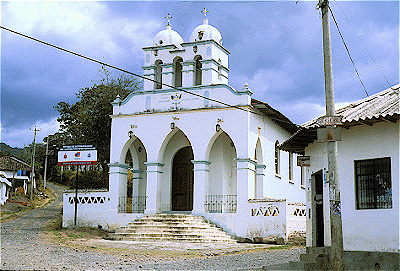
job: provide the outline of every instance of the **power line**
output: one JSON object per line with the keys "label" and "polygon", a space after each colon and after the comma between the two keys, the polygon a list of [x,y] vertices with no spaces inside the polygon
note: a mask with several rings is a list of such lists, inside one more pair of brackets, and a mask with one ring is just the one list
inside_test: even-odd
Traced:
{"label": "power line", "polygon": [[[250,4],[251,3],[245,3],[265,16],[272,20],[292,33],[296,34],[296,32],[292,30],[283,24],[273,18],[264,12]],[[312,45],[318,49],[319,51],[323,52],[323,49],[315,44],[309,41],[307,42]],[[356,71],[356,72],[362,84],[367,95],[368,97],[368,94],[357,70]],[[338,61],[347,66],[349,66],[346,62],[342,61],[339,57]],[[353,68],[355,68],[354,62],[352,60],[346,45],[345,45],[351,60],[353,63]],[[385,76],[384,76],[389,86],[391,86]],[[370,79],[376,83],[381,84],[374,80],[372,79]],[[298,2],[299,1],[296,1],[296,5]],[[342,38],[342,39],[344,43],[343,36]],[[332,16],[333,18],[333,14],[332,12]],[[370,55],[371,57],[372,59],[372,55]],[[382,70],[381,73],[383,74]]]}
{"label": "power line", "polygon": [[332,10],[328,4],[328,7],[332,15],[332,17],[337,28],[339,34],[345,47],[345,48],[352,63],[356,73],[360,81],[361,85],[362,85],[367,96],[369,96],[369,95],[361,78],[359,74],[357,69],[356,68],[355,64],[351,56],[348,48],[346,43],[345,43],[344,39],[340,30],[337,22],[332,11]]}
{"label": "power line", "polygon": [[[155,83],[160,83],[160,82],[132,72],[126,70],[95,59],[91,58],[75,52],[66,49],[50,43],[43,41],[16,31],[5,27],[0,25],[0,28],[10,32],[46,45],[68,53],[85,59],[102,65],[107,67],[112,68],[125,73],[138,77],[142,79],[151,81]],[[161,83],[164,86],[195,96],[214,102],[230,107],[250,113],[257,115],[264,116],[266,115],[247,109],[237,106],[228,104],[224,102],[207,97],[170,85],[169,84]],[[298,126],[290,121],[287,121],[269,116],[268,117],[272,119],[280,122],[292,124]]]}
{"label": "power line", "polygon": [[367,52],[374,63],[376,67],[381,73],[385,79],[387,83],[389,86],[390,87],[392,86],[389,82],[387,78],[383,72],[379,67],[375,61],[372,55],[366,47],[364,43],[361,39],[356,30],[350,22],[345,14],[343,10],[337,2],[338,1],[334,0],[336,5],[337,5],[342,12],[344,17],[351,27],[360,41],[364,48]]}

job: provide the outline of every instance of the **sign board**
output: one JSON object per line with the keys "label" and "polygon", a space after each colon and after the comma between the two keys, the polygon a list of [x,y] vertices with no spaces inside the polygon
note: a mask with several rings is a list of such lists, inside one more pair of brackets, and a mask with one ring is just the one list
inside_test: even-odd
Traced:
{"label": "sign board", "polygon": [[72,146],[63,146],[58,153],[58,165],[62,166],[69,165],[95,165],[97,162],[97,150],[93,146],[89,145],[74,145]]}
{"label": "sign board", "polygon": [[315,122],[321,126],[331,126],[343,124],[342,121],[342,116],[333,116],[327,117],[329,116],[325,116],[320,118]]}
{"label": "sign board", "polygon": [[310,156],[297,156],[297,166],[304,167],[309,167],[310,165]]}
{"label": "sign board", "polygon": [[327,128],[323,128],[317,129],[317,134],[318,142],[321,143],[326,142],[330,142],[341,141],[341,131],[339,127],[325,127]]}

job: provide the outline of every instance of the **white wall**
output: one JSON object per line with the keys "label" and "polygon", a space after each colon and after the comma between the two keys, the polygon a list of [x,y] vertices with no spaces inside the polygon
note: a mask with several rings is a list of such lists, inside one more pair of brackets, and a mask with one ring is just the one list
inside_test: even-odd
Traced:
{"label": "white wall", "polygon": [[286,199],[290,202],[294,202],[305,203],[305,189],[301,187],[300,172],[300,167],[297,166],[297,155],[293,154],[293,180],[289,180],[288,175],[288,161],[289,153],[282,151],[280,153],[280,175],[275,175],[275,143],[277,139],[281,143],[288,139],[291,134],[269,118],[253,114],[250,114],[249,132],[248,155],[253,158],[258,138],[258,129],[260,126],[260,141],[262,149],[263,163],[266,167],[264,170],[263,196],[269,198],[282,199]]}

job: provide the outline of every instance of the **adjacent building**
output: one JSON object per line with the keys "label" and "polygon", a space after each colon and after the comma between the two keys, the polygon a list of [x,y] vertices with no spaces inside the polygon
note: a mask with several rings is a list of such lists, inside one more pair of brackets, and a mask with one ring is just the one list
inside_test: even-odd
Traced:
{"label": "adjacent building", "polygon": [[30,177],[31,170],[31,166],[25,162],[15,157],[11,156],[4,156],[0,158],[0,175],[1,179],[0,186],[0,204],[4,204],[8,198],[10,191],[14,192],[18,189],[21,189],[23,193],[27,194],[28,185]]}
{"label": "adjacent building", "polygon": [[[343,236],[346,270],[399,270],[400,233],[399,220],[400,201],[399,203],[400,155],[400,111],[399,94],[400,84],[356,102],[336,111],[336,115],[342,117],[341,134],[341,140],[337,142],[338,146],[338,161],[339,171],[337,176],[340,183],[341,205]],[[326,181],[326,171],[328,167],[326,148],[326,143],[318,143],[317,136],[317,130],[321,127],[317,119],[306,123],[288,140],[281,145],[281,149],[310,157],[310,167],[305,171],[307,180],[307,246],[310,251],[319,251],[312,248],[321,247],[327,247],[331,246],[330,221],[329,186]]]}

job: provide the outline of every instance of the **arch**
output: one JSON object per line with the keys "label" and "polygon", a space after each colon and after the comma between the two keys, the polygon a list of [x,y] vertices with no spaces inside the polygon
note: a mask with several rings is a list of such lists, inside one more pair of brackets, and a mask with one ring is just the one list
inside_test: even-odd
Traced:
{"label": "arch", "polygon": [[202,85],[202,56],[198,55],[194,57],[195,64],[194,81],[194,85]]}
{"label": "arch", "polygon": [[162,89],[162,66],[163,62],[161,60],[157,60],[155,63],[154,74],[154,80],[157,82],[154,82],[154,89]]}
{"label": "arch", "polygon": [[175,57],[173,61],[174,75],[174,86],[177,87],[182,87],[182,64],[183,60],[182,57],[178,57],[180,56],[176,57]]}
{"label": "arch", "polygon": [[275,143],[274,154],[274,166],[275,174],[278,175],[280,174],[280,153],[279,142],[277,139]]}
{"label": "arch", "polygon": [[257,162],[255,174],[254,179],[254,198],[258,199],[263,198],[263,175],[264,177],[263,172],[264,167],[263,160],[263,156],[261,142],[260,138],[258,138],[255,149],[255,154],[254,158]]}
{"label": "arch", "polygon": [[[191,211],[187,209],[193,208],[193,165],[191,162],[194,158],[192,146],[186,135],[178,128],[174,128],[166,137],[163,142],[160,149],[158,161],[163,165],[162,169],[163,173],[159,175],[157,190],[159,195],[158,200],[158,209],[161,211]],[[182,187],[186,189],[180,194],[176,191],[174,186],[178,180],[185,180],[186,184]],[[181,204],[177,201],[182,200],[182,195],[185,199],[187,204],[182,207],[176,207]],[[182,170],[185,170],[187,177],[182,177]],[[183,162],[183,166],[177,168],[179,161]],[[185,149],[184,153],[180,152]],[[174,159],[177,157],[178,161]]]}
{"label": "arch", "polygon": [[167,148],[167,146],[171,140],[177,133],[182,133],[187,141],[185,146],[191,146],[191,143],[186,135],[182,130],[178,128],[174,128],[167,134],[160,147],[160,150],[158,156],[158,161],[163,161],[166,148]]}
{"label": "arch", "polygon": [[[226,132],[222,131],[223,132],[216,133],[210,141],[206,155],[207,159],[210,163],[209,168],[209,175],[206,192],[206,196],[224,199],[237,195],[237,180],[236,163],[235,159],[237,156],[235,145],[230,137]],[[217,211],[223,211],[222,209]]]}
{"label": "arch", "polygon": [[147,162],[147,152],[145,147],[141,140],[138,137],[134,136],[129,139],[121,150],[120,159],[120,164],[124,164],[127,169],[126,173],[120,175],[119,190],[119,212],[128,212],[139,213],[143,212],[145,208],[145,204],[147,181],[146,167],[145,163]]}

